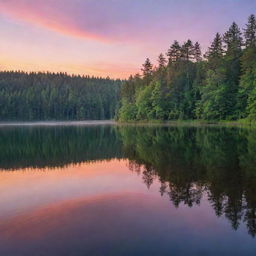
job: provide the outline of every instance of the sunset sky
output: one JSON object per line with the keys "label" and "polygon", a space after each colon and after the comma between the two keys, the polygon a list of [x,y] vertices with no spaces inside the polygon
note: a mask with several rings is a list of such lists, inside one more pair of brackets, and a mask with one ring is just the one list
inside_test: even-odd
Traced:
{"label": "sunset sky", "polygon": [[189,38],[194,41],[199,41],[204,49],[206,48],[216,32],[224,32],[234,20],[243,28],[248,16],[256,11],[256,0],[146,0],[0,0],[0,70],[51,71],[57,72],[59,71],[77,74],[86,74],[100,76],[109,76],[113,78],[125,78],[140,71],[140,67],[147,56],[155,61],[160,52],[165,53],[172,42],[176,39],[182,42]]}

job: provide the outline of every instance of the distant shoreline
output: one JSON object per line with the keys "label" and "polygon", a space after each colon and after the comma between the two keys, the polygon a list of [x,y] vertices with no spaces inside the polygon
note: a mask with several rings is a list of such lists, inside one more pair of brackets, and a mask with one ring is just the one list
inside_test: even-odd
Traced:
{"label": "distant shoreline", "polygon": [[116,122],[121,125],[134,125],[138,126],[149,125],[153,125],[158,126],[156,125],[167,126],[178,126],[183,127],[181,126],[188,127],[227,127],[256,128],[256,123],[254,122],[250,122],[246,120],[228,121],[216,121],[196,120],[177,120],[169,121],[149,120],[151,121],[143,120],[139,121],[134,121],[118,122],[120,121]]}
{"label": "distant shoreline", "polygon": [[218,121],[192,120],[186,120],[164,121],[154,120],[146,121],[148,120],[140,121],[133,121],[123,122],[111,120],[85,120],[83,121],[19,121],[21,122],[16,121],[12,121],[0,122],[0,128],[5,127],[27,127],[40,126],[44,127],[65,126],[86,126],[109,125],[114,125],[121,126],[125,125],[132,126],[169,126],[190,127],[227,127],[256,128],[256,122],[251,123],[247,121],[242,120],[234,121]]}
{"label": "distant shoreline", "polygon": [[104,125],[112,125],[116,123],[115,121],[109,120],[89,120],[87,121],[30,121],[22,121],[18,122],[16,121],[10,122],[12,121],[6,122],[0,122],[0,127],[19,126],[85,126]]}

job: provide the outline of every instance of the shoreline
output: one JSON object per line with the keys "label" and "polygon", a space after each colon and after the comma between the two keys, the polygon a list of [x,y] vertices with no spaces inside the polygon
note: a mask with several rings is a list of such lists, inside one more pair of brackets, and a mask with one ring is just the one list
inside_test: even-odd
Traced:
{"label": "shoreline", "polygon": [[157,125],[166,126],[171,126],[190,127],[227,127],[248,128],[256,128],[256,122],[250,122],[246,120],[228,121],[216,121],[196,120],[183,120],[165,121],[153,120],[147,121],[143,120],[145,121],[131,121],[121,122],[117,121],[117,124],[122,125],[133,125],[137,126],[150,125],[159,126]]}
{"label": "shoreline", "polygon": [[35,126],[40,127],[69,126],[89,126],[106,125],[127,126],[125,125],[132,126],[160,126],[197,127],[227,127],[248,128],[256,128],[256,122],[250,122],[245,120],[231,121],[216,121],[194,120],[186,120],[164,121],[154,120],[146,121],[148,120],[134,121],[128,121],[124,122],[112,120],[85,120],[81,121],[10,121],[0,122],[0,128],[7,127],[31,127]]}
{"label": "shoreline", "polygon": [[0,122],[0,127],[7,127],[26,126],[26,127],[33,126],[42,126],[46,127],[51,126],[49,127],[58,126],[87,126],[106,125],[112,125],[116,123],[115,121],[109,120],[86,120],[82,121],[19,121],[21,122],[16,121],[12,121]]}

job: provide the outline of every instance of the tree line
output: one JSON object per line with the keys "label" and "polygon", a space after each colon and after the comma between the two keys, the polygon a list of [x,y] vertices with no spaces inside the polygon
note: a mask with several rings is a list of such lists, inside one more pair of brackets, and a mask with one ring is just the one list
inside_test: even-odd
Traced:
{"label": "tree line", "polygon": [[18,71],[16,72],[0,72],[0,121],[13,120],[76,120],[99,119],[112,119],[115,115],[119,100],[119,91],[122,80],[112,80],[108,78],[102,78],[86,76],[71,76],[64,73],[27,73]]}
{"label": "tree line", "polygon": [[194,43],[189,39],[181,45],[177,40],[171,45],[166,55],[161,53],[158,58],[158,66],[154,68],[148,57],[142,67],[143,76],[138,74],[129,78],[124,84],[121,89],[121,103],[117,118],[122,121],[137,120],[175,120],[179,119],[186,120],[191,119],[214,120],[234,120],[243,119],[256,120],[256,22],[255,15],[250,15],[242,34],[242,31],[234,21],[225,34],[217,33],[207,52],[203,56],[199,42]]}

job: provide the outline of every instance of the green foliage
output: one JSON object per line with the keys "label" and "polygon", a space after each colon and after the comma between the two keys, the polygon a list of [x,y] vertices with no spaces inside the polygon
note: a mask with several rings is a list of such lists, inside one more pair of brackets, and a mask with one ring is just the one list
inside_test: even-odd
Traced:
{"label": "green foliage", "polygon": [[152,102],[152,113],[153,119],[163,120],[165,115],[164,107],[164,103],[162,94],[161,85],[159,81],[158,81],[153,84],[152,85],[153,88],[151,94],[151,98],[150,98]]}
{"label": "green foliage", "polygon": [[137,110],[137,106],[132,103],[124,102],[122,105],[122,106],[119,111],[119,120],[122,121],[136,120]]}
{"label": "green foliage", "polygon": [[[256,87],[256,47],[248,47],[244,52],[241,58],[242,68],[242,73],[239,86],[238,97],[238,111],[239,118],[244,118],[248,116],[248,110],[251,111],[253,110],[248,106],[251,105],[252,107],[253,101],[252,103],[253,100],[251,96],[250,96],[252,92]],[[250,97],[250,101],[249,103],[249,99]]]}
{"label": "green foliage", "polygon": [[153,117],[152,112],[153,111],[152,106],[151,94],[152,92],[152,86],[147,86],[139,92],[137,98],[136,102],[137,110],[137,119],[143,120],[150,119]]}
{"label": "green foliage", "polygon": [[[217,33],[214,39],[203,58],[202,59],[200,43],[196,42],[195,44],[189,39],[181,45],[176,39],[167,51],[168,64],[162,53],[158,58],[158,67],[153,68],[149,58],[143,65],[143,75],[132,78],[122,87],[121,92],[122,103],[119,113],[123,120],[176,120],[180,119],[184,120],[193,119],[218,120],[237,120],[243,118],[248,118],[248,120],[256,120],[255,112],[256,64],[256,24],[254,15],[251,15],[246,26],[243,39],[240,29],[237,24],[233,22],[227,32],[222,35]],[[125,101],[137,107],[132,108],[132,106],[127,107]],[[123,114],[128,109],[131,114]],[[245,49],[243,47],[245,41]]]}
{"label": "green foliage", "polygon": [[225,108],[226,107],[222,105],[225,101],[225,92],[226,86],[223,82],[223,74],[222,70],[218,70],[214,71],[210,70],[207,73],[206,80],[206,84],[202,89],[202,98],[200,103],[200,107],[201,109],[199,118],[207,120],[219,120],[224,119],[225,113],[224,114]]}
{"label": "green foliage", "polygon": [[247,110],[249,120],[256,120],[256,83],[255,86],[250,95],[248,98],[248,103],[246,111]]}
{"label": "green foliage", "polygon": [[245,34],[244,32],[245,42],[247,47],[255,47],[256,45],[256,20],[255,15],[250,15],[248,19],[248,23],[246,25]]}
{"label": "green foliage", "polygon": [[74,120],[97,119],[109,119],[114,118],[119,98],[119,93],[121,81],[100,78],[75,76],[71,76],[61,73],[57,74],[47,73],[3,72],[0,72],[0,121],[13,120]]}

